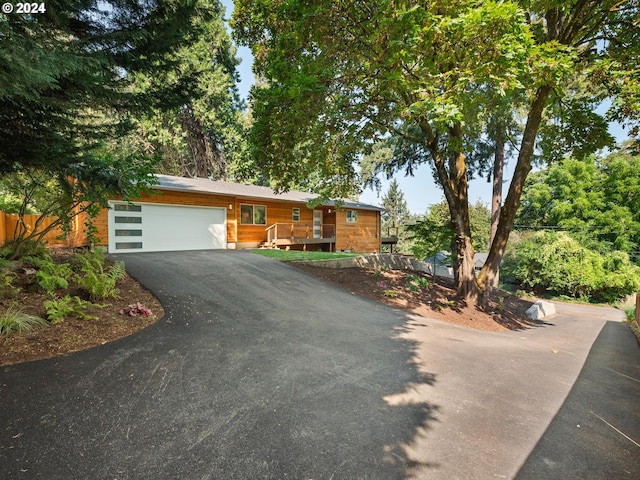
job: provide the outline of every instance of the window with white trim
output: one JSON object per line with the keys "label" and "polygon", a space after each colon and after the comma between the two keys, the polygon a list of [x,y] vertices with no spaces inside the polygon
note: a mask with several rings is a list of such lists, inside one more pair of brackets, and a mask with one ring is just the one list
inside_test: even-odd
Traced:
{"label": "window with white trim", "polygon": [[240,223],[247,225],[266,225],[266,206],[262,205],[258,205],[240,204]]}
{"label": "window with white trim", "polygon": [[355,210],[347,210],[346,213],[346,221],[349,223],[355,223],[357,222],[358,212]]}
{"label": "window with white trim", "polygon": [[300,208],[292,208],[292,221],[295,222],[299,222],[300,220]]}

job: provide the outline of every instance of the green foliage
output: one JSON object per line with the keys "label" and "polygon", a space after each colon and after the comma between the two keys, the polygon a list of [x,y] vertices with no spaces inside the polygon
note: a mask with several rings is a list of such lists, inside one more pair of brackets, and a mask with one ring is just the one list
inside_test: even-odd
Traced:
{"label": "green foliage", "polygon": [[13,333],[27,332],[36,328],[43,328],[49,324],[43,319],[33,315],[25,314],[22,310],[18,309],[11,305],[4,313],[0,314],[0,336],[7,336]]}
{"label": "green foliage", "polygon": [[633,322],[635,321],[636,307],[634,306],[625,306],[624,309],[626,320],[629,322]]}
{"label": "green foliage", "polygon": [[0,298],[6,299],[15,297],[20,291],[20,288],[14,286],[13,282],[15,279],[15,274],[11,273],[6,273],[0,276]]}
{"label": "green foliage", "polygon": [[[319,168],[330,181],[325,186],[336,196],[344,196],[353,188],[354,164],[358,153],[370,153],[373,140],[395,132],[400,119],[437,133],[434,145],[445,140],[455,124],[471,125],[471,119],[481,117],[488,97],[507,94],[522,88],[528,74],[526,63],[538,61],[526,19],[511,2],[469,2],[417,4],[408,10],[393,2],[371,3],[365,7],[353,2],[323,1],[297,7],[276,1],[236,1],[233,22],[236,36],[254,49],[256,71],[268,80],[262,87],[254,89],[254,122],[252,135],[259,164],[268,169],[283,187]],[[423,145],[434,140],[425,138]]]}
{"label": "green foliage", "polygon": [[405,276],[408,283],[408,286],[411,290],[416,291],[420,290],[422,288],[426,288],[429,286],[429,282],[424,276],[414,275],[409,274]]}
{"label": "green foliage", "polygon": [[[616,0],[573,2],[488,1],[358,2],[343,0],[319,0],[312,2],[285,2],[278,0],[236,0],[232,24],[237,40],[251,47],[255,56],[254,71],[266,80],[252,90],[254,121],[250,135],[255,160],[282,191],[318,172],[326,180],[318,192],[333,198],[348,196],[360,185],[356,163],[373,152],[380,139],[389,139],[392,154],[369,173],[404,171],[411,175],[419,165],[429,164],[446,198],[461,264],[467,262],[470,232],[468,184],[472,171],[487,171],[488,155],[476,155],[481,165],[470,164],[471,150],[482,136],[495,138],[491,129],[503,120],[509,123],[518,114],[526,119],[522,135],[515,140],[518,159],[495,239],[500,248],[494,249],[486,268],[497,269],[516,214],[521,188],[531,168],[540,126],[562,126],[544,137],[562,139],[553,144],[553,152],[588,154],[610,141],[604,120],[589,107],[610,95],[615,97],[611,112],[631,122],[640,120],[638,69],[638,28],[634,28],[640,7],[635,1],[621,4]],[[476,285],[471,265],[462,265],[465,275],[456,275],[459,293],[471,296]],[[478,279],[485,282],[493,278],[485,272]]]}
{"label": "green foliage", "polygon": [[505,257],[502,271],[504,275],[531,289],[543,290],[572,297],[611,302],[623,296],[628,295],[640,289],[640,268],[631,263],[626,253],[617,251],[605,254],[587,249],[565,232],[537,232],[519,241]]}
{"label": "green foliage", "polygon": [[[413,241],[412,250],[415,257],[421,259],[432,258],[440,251],[450,249],[454,238],[454,233],[452,228],[447,203],[443,201],[432,206],[424,218],[406,227],[409,233],[409,239]],[[482,203],[478,201],[475,205],[471,205],[469,214],[474,250],[479,251],[486,251],[489,245],[490,229],[490,210]]]}
{"label": "green foliage", "polygon": [[389,290],[384,290],[383,294],[385,297],[392,298],[396,298],[398,297],[398,293],[393,290],[387,289]]}
{"label": "green foliage", "polygon": [[42,258],[47,255],[46,247],[42,242],[32,239],[26,239],[18,245],[14,242],[7,243],[1,247],[0,256],[4,259],[13,259],[21,257],[26,258],[34,258],[32,257]]}
{"label": "green foliage", "polygon": [[4,40],[0,58],[0,172],[5,173],[31,168],[63,173],[69,166],[90,163],[95,147],[106,138],[120,138],[131,126],[129,114],[183,104],[192,92],[190,77],[176,84],[156,85],[144,92],[134,91],[131,86],[136,74],[159,74],[173,69],[175,65],[170,53],[198,39],[201,32],[199,21],[210,16],[209,2],[194,2],[190,0],[157,0],[152,2],[112,0],[106,5],[98,0],[63,0],[47,5],[47,13],[40,15],[3,15],[0,24],[0,37]]}
{"label": "green foliage", "polygon": [[[5,175],[0,181],[0,189],[22,199],[16,237],[9,245],[11,257],[16,258],[28,254],[32,244],[38,245],[46,233],[58,227],[66,233],[70,230],[72,220],[83,213],[88,215],[89,223],[87,232],[89,241],[95,240],[92,234],[91,220],[106,206],[109,198],[119,195],[126,199],[137,197],[156,181],[151,177],[153,162],[145,158],[133,155],[116,156],[112,153],[97,153],[80,164],[67,165],[59,170],[52,170],[56,165],[45,168],[27,168]],[[36,210],[41,214],[33,228],[29,228],[23,217],[31,208]]]}
{"label": "green foliage", "polygon": [[383,237],[397,237],[397,243],[393,249],[396,253],[409,253],[411,243],[408,238],[408,233],[406,227],[412,218],[408,208],[402,191],[399,186],[398,182],[394,179],[390,183],[388,191],[382,196],[382,206],[386,211],[382,213],[382,220],[381,225]]}
{"label": "green foliage", "polygon": [[[233,97],[235,76],[230,45],[210,44],[212,30],[227,39],[220,2],[204,0],[113,0],[106,3],[96,0],[61,0],[47,6],[46,15],[3,15],[0,21],[0,36],[3,40],[0,63],[0,172],[3,176],[0,195],[13,210],[22,215],[31,211],[58,218],[49,227],[41,223],[30,231],[21,224],[12,248],[14,258],[21,255],[25,239],[40,240],[47,231],[57,227],[67,229],[75,216],[86,212],[92,219],[111,196],[134,197],[148,186],[159,151],[147,152],[140,143],[135,144],[126,136],[139,124],[135,119],[162,116],[169,112],[175,116],[193,106],[196,100],[208,94],[208,104],[198,106],[205,116],[222,110],[228,117],[236,114],[231,98],[222,107],[218,102],[224,96]],[[215,139],[214,144],[219,147],[218,124],[209,125],[201,136]],[[203,55],[191,60],[180,57],[192,47]],[[86,225],[89,242],[95,241],[95,231],[90,222]],[[217,95],[210,93],[215,86]]]}
{"label": "green foliage", "polygon": [[62,296],[54,296],[44,302],[45,311],[50,323],[53,324],[59,323],[69,316],[85,320],[98,320],[98,317],[87,315],[85,312],[86,308],[90,306],[98,306],[75,296],[66,295]]}
{"label": "green foliage", "polygon": [[120,293],[116,286],[117,280],[123,278],[126,272],[123,262],[118,262],[108,265],[102,250],[97,249],[93,251],[88,251],[76,256],[74,259],[78,273],[75,278],[78,286],[88,292],[92,300],[100,300],[117,297]]}
{"label": "green foliage", "polygon": [[48,253],[40,257],[25,257],[25,260],[31,262],[37,269],[35,277],[37,283],[46,293],[52,293],[59,289],[67,289],[73,274],[70,264],[66,263],[55,263]]}
{"label": "green foliage", "polygon": [[585,246],[603,252],[619,250],[632,254],[640,248],[640,156],[617,153],[604,158],[591,157],[581,160],[567,158],[541,171],[531,174],[525,187],[516,223],[525,227],[543,228],[547,227],[566,229]]}
{"label": "green foliage", "polygon": [[187,82],[192,88],[191,97],[185,102],[165,111],[155,109],[137,120],[136,129],[128,139],[134,148],[139,148],[149,156],[159,155],[163,158],[156,169],[160,173],[189,177],[225,178],[231,169],[236,172],[247,159],[245,120],[241,111],[243,106],[238,98],[236,85],[238,60],[223,20],[222,7],[218,2],[198,1],[199,8],[207,12],[207,16],[201,15],[193,20],[201,34],[198,38],[167,55],[175,65],[174,69],[158,73],[135,75],[135,86],[138,91],[145,92],[170,85],[174,87]]}

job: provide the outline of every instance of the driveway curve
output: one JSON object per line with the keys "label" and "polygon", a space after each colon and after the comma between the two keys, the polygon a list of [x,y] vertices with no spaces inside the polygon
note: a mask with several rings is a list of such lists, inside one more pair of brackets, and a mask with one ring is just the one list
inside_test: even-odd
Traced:
{"label": "driveway curve", "polygon": [[558,314],[536,327],[514,332],[484,332],[411,315],[353,295],[285,264],[246,252],[206,251],[123,255],[128,271],[159,297],[167,311],[164,318],[144,331],[98,348],[63,357],[0,368],[0,479],[294,479],[298,480],[562,478],[638,478],[640,434],[640,350],[628,328],[620,323],[621,311],[558,304]]}
{"label": "driveway curve", "polygon": [[408,459],[401,445],[410,440],[415,426],[429,424],[435,407],[426,403],[393,405],[384,399],[416,385],[432,383],[434,377],[419,373],[412,361],[414,342],[399,337],[406,319],[403,313],[354,296],[284,264],[245,252],[206,251],[123,255],[128,270],[159,297],[166,309],[166,317],[147,329],[122,340],[70,356],[7,367],[0,370],[0,477],[10,479],[178,479],[330,479],[403,478]]}

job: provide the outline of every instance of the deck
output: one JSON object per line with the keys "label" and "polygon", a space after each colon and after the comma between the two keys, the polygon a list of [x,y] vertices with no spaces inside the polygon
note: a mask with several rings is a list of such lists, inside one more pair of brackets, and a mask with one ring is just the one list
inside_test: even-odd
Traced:
{"label": "deck", "polygon": [[390,252],[393,253],[394,245],[397,245],[398,241],[398,234],[399,230],[398,227],[386,227],[386,236],[382,236],[381,241],[381,245],[390,245]]}
{"label": "deck", "polygon": [[328,244],[330,249],[333,250],[336,241],[335,232],[335,225],[329,224],[314,225],[310,224],[286,223],[276,223],[266,228],[267,238],[265,245],[275,247],[285,246],[302,245],[305,250],[307,245],[319,245]]}

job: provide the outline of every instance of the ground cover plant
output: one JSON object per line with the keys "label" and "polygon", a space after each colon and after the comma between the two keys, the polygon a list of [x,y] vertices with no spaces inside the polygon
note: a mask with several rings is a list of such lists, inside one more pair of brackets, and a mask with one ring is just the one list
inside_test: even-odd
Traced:
{"label": "ground cover plant", "polygon": [[[122,263],[109,261],[101,252],[58,250],[46,251],[41,249],[30,256],[17,261],[0,263],[3,270],[0,276],[0,365],[6,365],[55,356],[97,346],[133,333],[153,323],[163,316],[163,310],[156,298],[127,274]],[[137,316],[126,310],[135,305]]]}

